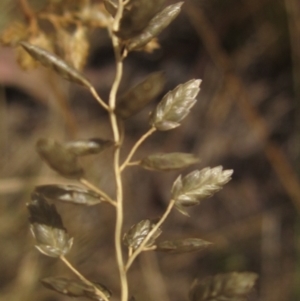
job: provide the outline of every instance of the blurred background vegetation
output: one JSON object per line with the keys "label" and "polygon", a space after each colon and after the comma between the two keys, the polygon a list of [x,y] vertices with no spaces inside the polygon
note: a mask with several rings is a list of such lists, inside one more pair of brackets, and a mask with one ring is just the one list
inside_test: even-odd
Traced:
{"label": "blurred background vegetation", "polygon": [[[300,184],[299,180],[300,126],[300,1],[293,0],[186,0],[181,14],[159,38],[161,48],[150,54],[139,52],[130,54],[125,64],[125,73],[121,87],[121,92],[153,71],[164,70],[167,80],[165,92],[192,78],[201,78],[203,82],[198,102],[182,126],[173,131],[159,133],[150,138],[141,149],[137,157],[157,151],[178,151],[191,152],[202,158],[199,167],[222,165],[227,169],[234,169],[233,179],[222,191],[192,210],[190,219],[174,212],[163,227],[163,238],[200,237],[214,243],[206,252],[181,255],[167,255],[148,252],[140,257],[130,272],[131,292],[139,300],[186,301],[188,288],[194,278],[230,271],[254,271],[260,275],[257,288],[249,300],[280,301],[300,300]],[[26,207],[32,189],[36,184],[68,183],[43,164],[35,151],[35,141],[40,137],[50,137],[60,140],[97,137],[110,138],[111,134],[106,114],[86,90],[58,79],[49,79],[42,68],[34,71],[23,72],[16,63],[12,49],[0,47],[0,301],[34,300],[55,301],[68,299],[42,287],[38,278],[69,275],[69,271],[59,262],[38,253],[29,231]],[[58,209],[70,234],[75,237],[75,244],[69,257],[76,267],[90,279],[104,283],[114,292],[118,292],[118,275],[113,254],[114,210],[105,204],[94,208],[71,207],[59,204]],[[134,167],[124,174],[126,200],[125,213],[125,229],[144,218],[154,218],[162,214],[168,201],[170,188],[178,173],[155,173]],[[115,68],[112,48],[105,29],[90,32],[91,49],[87,65],[84,72],[105,100],[112,82]],[[113,186],[110,152],[105,152],[99,156],[83,159],[90,180],[112,194]],[[127,132],[124,153],[129,150],[138,137],[147,130],[149,112],[155,103],[125,123]],[[1,31],[13,20],[23,17],[17,0],[1,0],[0,5],[0,25]],[[46,1],[29,1],[38,11]]]}

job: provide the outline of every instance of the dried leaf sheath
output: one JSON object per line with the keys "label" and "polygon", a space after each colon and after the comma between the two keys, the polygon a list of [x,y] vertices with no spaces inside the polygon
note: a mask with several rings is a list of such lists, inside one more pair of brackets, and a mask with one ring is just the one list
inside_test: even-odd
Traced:
{"label": "dried leaf sheath", "polygon": [[121,39],[127,39],[135,36],[141,32],[147,26],[150,21],[160,10],[165,1],[166,0],[131,0],[124,13],[120,23],[120,28],[117,34]]}
{"label": "dried leaf sheath", "polygon": [[59,201],[79,205],[91,206],[99,204],[103,200],[100,195],[91,190],[72,185],[42,185],[36,187],[33,193],[42,196],[45,200],[50,201]]}
{"label": "dried leaf sheath", "polygon": [[184,239],[170,240],[157,243],[157,247],[155,251],[165,252],[173,254],[187,253],[190,252],[201,251],[207,248],[212,243],[196,238],[186,238],[188,239]]}
{"label": "dried leaf sheath", "polygon": [[31,44],[27,42],[22,42],[20,43],[27,52],[35,59],[40,62],[44,66],[52,69],[64,78],[69,81],[77,83],[86,87],[90,89],[92,86],[88,79],[87,79],[78,71],[68,64],[63,60],[54,54],[49,52],[46,50],[37,46]]}
{"label": "dried leaf sheath", "polygon": [[192,301],[247,301],[247,296],[252,289],[258,276],[254,273],[248,272],[239,273],[233,272],[234,273],[221,274],[217,275],[201,280],[195,280],[190,290],[189,295],[189,300]]}
{"label": "dried leaf sheath", "polygon": [[165,83],[165,77],[163,72],[157,72],[150,74],[147,78],[130,89],[121,97],[117,104],[116,112],[121,118],[126,119],[134,115],[144,108],[147,104],[161,93],[164,87]]}
{"label": "dried leaf sheath", "polygon": [[[140,34],[135,36],[129,40],[128,40],[126,44],[126,48],[130,51],[142,48],[144,46],[163,31],[178,15],[180,13],[183,2],[179,2],[169,6],[162,11],[157,14],[149,23],[145,29]],[[146,0],[150,2],[152,1]]]}
{"label": "dried leaf sheath", "polygon": [[50,167],[62,175],[68,178],[74,178],[78,179],[81,178],[84,172],[77,160],[77,156],[63,145],[59,143],[52,139],[41,138],[37,141],[36,148],[38,153],[46,162]]}
{"label": "dried leaf sheath", "polygon": [[31,203],[28,204],[27,207],[30,213],[30,217],[31,231],[37,242],[36,248],[42,253],[48,256],[53,257],[59,257],[67,254],[71,248],[73,243],[73,238],[70,238],[66,230],[63,225],[60,215],[58,214],[54,205],[50,205],[41,197],[35,194],[33,194]]}
{"label": "dried leaf sheath", "polygon": [[191,154],[185,153],[156,153],[158,154],[153,154],[141,160],[140,164],[143,168],[152,170],[161,171],[166,171],[175,170],[187,167],[200,161],[199,160],[198,158]]}
{"label": "dried leaf sheath", "polygon": [[191,80],[183,84],[178,85],[175,89],[171,91],[166,94],[153,112],[151,113],[150,124],[158,130],[165,131],[173,129],[179,126],[181,121],[187,116],[190,110],[196,102],[196,97],[200,90],[199,86],[202,80]]}
{"label": "dried leaf sheath", "polygon": [[79,140],[71,141],[63,143],[63,145],[67,150],[71,152],[77,156],[84,156],[93,154],[97,154],[101,152],[114,144],[114,142],[110,140],[106,140],[98,138],[92,138],[94,139],[84,140]]}
{"label": "dried leaf sheath", "polygon": [[231,180],[232,170],[223,170],[222,166],[212,168],[205,168],[201,170],[196,170],[183,177],[183,179],[181,175],[176,179],[174,183],[171,191],[172,197],[175,201],[175,206],[182,214],[188,215],[186,208],[197,205],[204,199],[211,196],[218,191],[222,189],[225,184]]}
{"label": "dried leaf sheath", "polygon": [[[132,226],[128,232],[124,235],[123,239],[124,243],[126,246],[135,250],[138,248],[147,236],[150,231],[152,230],[155,225],[155,224],[152,220],[146,219],[147,220],[143,220],[136,224]],[[159,229],[158,229],[147,242],[146,247],[149,247],[153,245],[157,237],[161,234],[161,230]]]}

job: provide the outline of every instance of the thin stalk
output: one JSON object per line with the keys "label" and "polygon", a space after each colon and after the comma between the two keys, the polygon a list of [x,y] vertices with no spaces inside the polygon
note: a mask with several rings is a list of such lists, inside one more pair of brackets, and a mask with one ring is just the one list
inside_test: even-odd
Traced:
{"label": "thin stalk", "polygon": [[123,191],[122,184],[121,173],[119,169],[120,147],[115,150],[114,159],[114,166],[116,182],[117,198],[116,214],[115,235],[115,239],[116,257],[120,276],[121,286],[121,301],[128,301],[128,283],[127,278],[122,251],[122,238],[123,216]]}
{"label": "thin stalk", "polygon": [[[141,252],[145,250],[145,247],[147,243],[152,236],[158,229],[166,219],[170,213],[175,203],[175,200],[171,200],[164,214],[157,223],[148,234],[147,236],[140,245],[133,253],[129,259],[126,265],[126,271],[128,271],[128,270],[136,258]],[[147,251],[150,248],[146,248]]]}
{"label": "thin stalk", "polygon": [[120,169],[121,173],[130,163],[129,163],[135,153],[141,144],[151,135],[156,131],[156,128],[152,127],[137,141],[131,150],[129,154],[123,164],[121,165]]}
{"label": "thin stalk", "polygon": [[128,250],[128,257],[131,257],[133,252],[133,251],[132,247],[129,247]]}
{"label": "thin stalk", "polygon": [[116,98],[123,72],[123,61],[118,37],[113,33],[118,31],[121,18],[123,14],[124,4],[122,0],[119,0],[118,7],[111,30],[111,36],[116,62],[116,72],[115,79],[112,86],[109,97],[109,109],[110,107],[109,115],[116,147],[114,151],[114,170],[116,185],[116,198],[117,202],[116,211],[115,240],[116,258],[119,272],[121,287],[121,301],[128,301],[128,283],[122,251],[122,238],[123,216],[123,191],[121,174],[119,166],[120,166],[120,149],[122,141],[118,125],[117,117],[114,111],[116,106]]}
{"label": "thin stalk", "polygon": [[152,246],[147,248],[145,247],[143,250],[143,252],[148,251],[152,251],[158,248],[157,247],[156,245]]}
{"label": "thin stalk", "polygon": [[60,258],[69,269],[83,282],[89,286],[92,286],[94,289],[96,294],[105,301],[109,301],[106,295],[100,290],[90,281],[83,276],[67,259],[63,256],[60,256]]}
{"label": "thin stalk", "polygon": [[83,185],[90,189],[94,191],[105,199],[107,202],[116,207],[116,202],[110,198],[107,194],[98,188],[87,180],[83,178],[81,178],[80,181]]}
{"label": "thin stalk", "polygon": [[134,161],[133,162],[129,162],[128,161],[127,166],[137,166],[142,162],[140,161]]}
{"label": "thin stalk", "polygon": [[100,104],[103,108],[109,112],[110,112],[110,108],[101,98],[94,87],[90,87],[90,91],[91,93],[94,97]]}

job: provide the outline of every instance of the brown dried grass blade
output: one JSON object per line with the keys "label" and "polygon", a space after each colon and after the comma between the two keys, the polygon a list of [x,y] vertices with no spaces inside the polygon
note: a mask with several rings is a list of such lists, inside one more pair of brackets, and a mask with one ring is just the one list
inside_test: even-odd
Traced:
{"label": "brown dried grass blade", "polygon": [[82,85],[90,89],[92,88],[92,84],[78,71],[68,64],[63,60],[54,54],[42,48],[23,41],[24,42],[20,42],[21,46],[35,59],[43,65],[48,68],[52,69],[65,79],[72,82]]}

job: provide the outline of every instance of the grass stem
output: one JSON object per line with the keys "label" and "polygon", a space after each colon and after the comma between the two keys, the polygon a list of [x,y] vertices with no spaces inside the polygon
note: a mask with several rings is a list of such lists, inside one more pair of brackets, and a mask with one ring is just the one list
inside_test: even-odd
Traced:
{"label": "grass stem", "polygon": [[105,199],[107,202],[116,207],[116,201],[112,200],[107,194],[84,178],[81,178],[80,181],[83,185],[90,189],[94,191]]}
{"label": "grass stem", "polygon": [[60,258],[65,265],[83,282],[87,285],[93,287],[95,292],[99,297],[105,301],[109,301],[106,295],[100,290],[90,281],[83,276],[67,259],[63,256],[60,257]]}
{"label": "grass stem", "polygon": [[132,254],[129,258],[125,268],[127,272],[128,270],[136,258],[142,251],[150,249],[148,248],[145,249],[145,247],[147,243],[152,236],[158,229],[166,219],[170,213],[175,203],[175,201],[173,200],[171,200],[165,212],[158,222],[152,229],[148,234],[147,236],[140,245]]}
{"label": "grass stem", "polygon": [[121,172],[129,165],[132,165],[129,163],[132,158],[139,147],[147,138],[153,134],[156,130],[154,127],[152,127],[137,141],[131,150],[129,154],[120,168]]}

